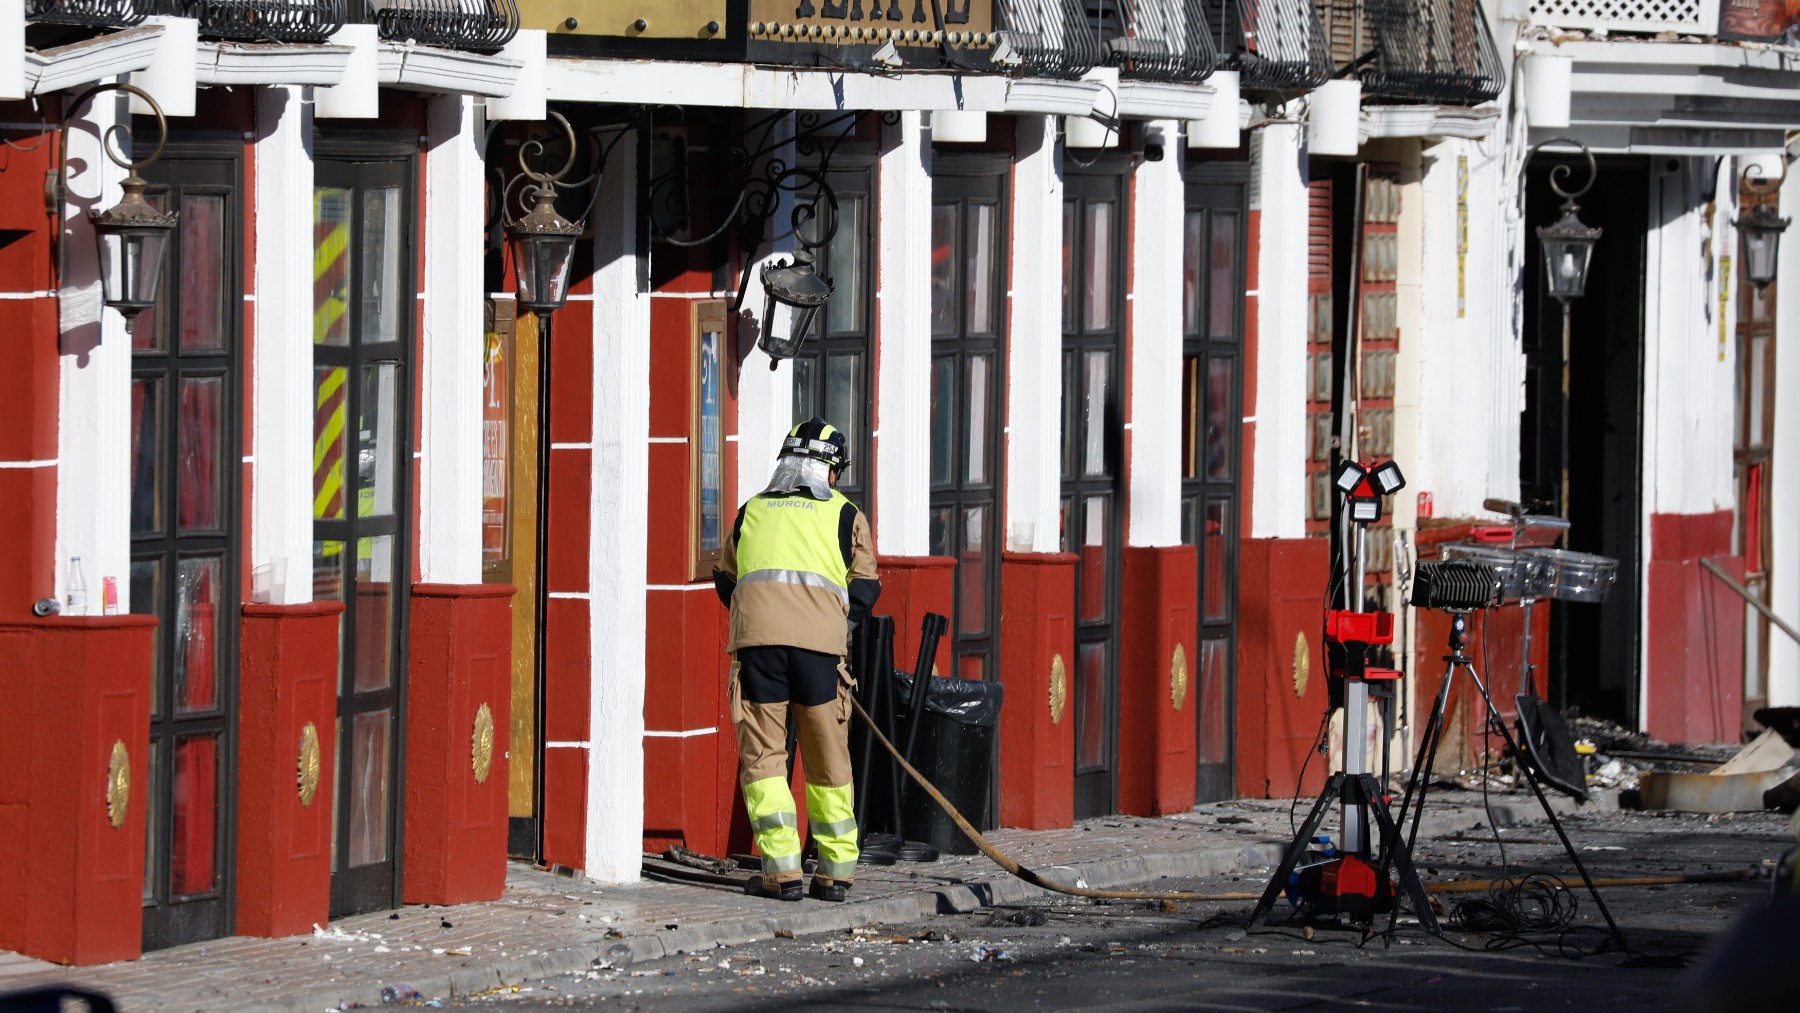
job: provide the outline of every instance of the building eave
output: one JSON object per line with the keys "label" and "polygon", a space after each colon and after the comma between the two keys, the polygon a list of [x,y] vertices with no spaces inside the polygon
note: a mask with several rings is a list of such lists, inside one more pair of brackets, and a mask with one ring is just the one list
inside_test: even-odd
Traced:
{"label": "building eave", "polygon": [[1204,119],[1209,115],[1215,92],[1211,86],[1197,83],[1179,83],[1121,79],[1118,86],[1119,114],[1125,117],[1136,119],[1174,119],[1183,120]]}
{"label": "building eave", "polygon": [[445,94],[463,94],[503,98],[512,92],[523,66],[521,62],[507,57],[418,45],[385,43],[380,46],[377,57],[378,80],[382,85],[406,90]]}
{"label": "building eave", "polygon": [[1500,118],[1497,106],[1375,105],[1363,107],[1361,136],[1364,141],[1381,138],[1455,138],[1477,140],[1487,137]]}
{"label": "building eave", "polygon": [[24,62],[26,95],[40,95],[95,83],[116,76],[147,68],[152,63],[163,28],[159,25],[144,25],[41,51],[26,50]]}
{"label": "building eave", "polygon": [[216,86],[287,85],[332,86],[341,81],[354,47],[340,45],[305,43],[250,43],[202,41],[196,49],[196,84]]}

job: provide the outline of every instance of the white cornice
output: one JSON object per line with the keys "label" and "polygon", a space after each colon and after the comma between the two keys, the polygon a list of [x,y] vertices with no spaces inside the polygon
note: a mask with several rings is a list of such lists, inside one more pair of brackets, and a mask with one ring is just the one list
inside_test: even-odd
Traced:
{"label": "white cornice", "polygon": [[1118,87],[1120,115],[1135,119],[1178,119],[1182,120],[1205,119],[1209,114],[1215,92],[1212,87],[1201,84],[1186,84],[1122,79]]}
{"label": "white cornice", "polygon": [[1376,105],[1363,107],[1361,137],[1365,141],[1372,138],[1440,138],[1449,137],[1478,140],[1488,136],[1500,115],[1496,106],[1469,107],[1425,105]]}
{"label": "white cornice", "polygon": [[201,85],[302,85],[331,86],[341,81],[352,47],[328,44],[286,43],[269,44],[202,41],[196,50],[196,82]]}
{"label": "white cornice", "polygon": [[1030,113],[1050,115],[1088,115],[1100,103],[1104,87],[1101,83],[1092,81],[1041,79],[1016,79],[1007,81],[1004,111],[1012,113]]}
{"label": "white cornice", "polygon": [[160,25],[145,25],[42,51],[27,51],[25,55],[26,94],[44,94],[94,83],[115,76],[147,68],[155,57],[157,41],[164,31]]}
{"label": "white cornice", "polygon": [[422,92],[502,97],[511,94],[523,64],[519,61],[500,56],[409,44],[383,43],[378,50],[377,63],[378,80],[382,85]]}

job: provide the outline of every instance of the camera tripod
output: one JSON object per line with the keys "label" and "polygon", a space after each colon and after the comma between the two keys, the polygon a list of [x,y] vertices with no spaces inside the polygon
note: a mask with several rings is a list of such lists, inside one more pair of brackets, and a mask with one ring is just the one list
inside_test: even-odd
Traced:
{"label": "camera tripod", "polygon": [[[1517,760],[1519,769],[1606,923],[1611,936],[1623,949],[1626,940],[1549,802],[1530,763],[1524,762],[1524,755],[1498,711],[1486,685],[1468,653],[1468,616],[1472,609],[1444,609],[1452,615],[1445,674],[1420,742],[1419,750],[1394,823],[1406,827],[1406,840],[1395,847],[1384,847],[1378,875],[1385,880],[1390,862],[1398,860],[1403,876],[1410,872],[1410,856],[1416,843],[1432,771],[1443,734],[1448,703],[1458,672],[1465,673],[1481,695],[1488,723],[1502,735],[1506,747]],[[1440,934],[1434,914],[1419,894],[1412,897],[1422,924],[1435,934]],[[1397,925],[1399,912],[1397,904],[1390,910],[1389,931]]]}

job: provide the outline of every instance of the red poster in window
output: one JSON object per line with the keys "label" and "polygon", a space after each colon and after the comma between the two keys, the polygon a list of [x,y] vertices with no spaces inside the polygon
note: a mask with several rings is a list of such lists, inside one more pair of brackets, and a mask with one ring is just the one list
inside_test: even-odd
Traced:
{"label": "red poster in window", "polygon": [[486,328],[484,357],[482,433],[482,556],[484,571],[502,568],[509,558],[508,503],[510,484],[510,422],[512,401],[511,382],[512,344],[511,315],[493,312],[494,304],[490,303],[490,326]]}

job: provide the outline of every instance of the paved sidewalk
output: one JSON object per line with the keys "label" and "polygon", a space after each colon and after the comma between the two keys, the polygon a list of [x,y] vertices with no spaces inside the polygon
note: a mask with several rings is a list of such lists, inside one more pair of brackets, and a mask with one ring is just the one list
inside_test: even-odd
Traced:
{"label": "paved sidewalk", "polygon": [[[1044,892],[1011,878],[983,856],[946,856],[935,863],[861,868],[849,904],[784,904],[745,896],[729,887],[649,882],[620,887],[553,875],[516,863],[509,869],[506,892],[497,901],[448,907],[417,906],[342,919],[307,936],[273,939],[237,937],[154,952],[140,960],[85,968],[61,968],[0,951],[0,991],[63,981],[112,994],[123,1010],[235,1010],[311,1013],[342,1007],[379,1005],[404,987],[429,997],[472,994],[549,976],[766,939],[782,934],[805,935],[1027,900]],[[1243,800],[1161,818],[1107,817],[1057,831],[997,830],[988,835],[993,844],[1029,868],[1094,888],[1154,886],[1158,878],[1243,873],[1246,891],[1258,889],[1290,836],[1287,801]],[[1487,825],[1480,794],[1434,791],[1421,836],[1447,835]],[[1503,826],[1542,820],[1542,812],[1529,794],[1493,796],[1494,822]],[[1574,811],[1572,799],[1552,799],[1558,813]],[[1608,799],[1588,808],[1614,806]]]}

